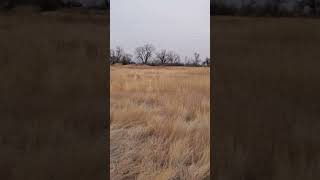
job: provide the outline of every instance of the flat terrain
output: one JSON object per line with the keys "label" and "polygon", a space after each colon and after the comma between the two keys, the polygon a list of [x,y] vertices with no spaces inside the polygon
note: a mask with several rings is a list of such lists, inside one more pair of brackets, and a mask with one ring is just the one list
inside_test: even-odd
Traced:
{"label": "flat terrain", "polygon": [[110,167],[111,175],[112,179],[157,179],[161,180],[170,179],[191,179],[189,180],[209,179],[210,173],[210,72],[209,68],[203,67],[198,68],[194,67],[157,67],[133,65],[122,66],[122,65],[111,66],[111,92],[110,96],[111,104],[111,134],[110,156],[111,160]]}
{"label": "flat terrain", "polygon": [[216,79],[216,95],[215,99],[216,109],[212,132],[214,136],[213,150],[215,155],[213,163],[215,179],[256,179],[263,180],[306,179],[310,180],[319,178],[320,174],[318,170],[320,163],[320,93],[320,75],[319,71],[320,63],[320,19],[290,18],[265,18],[243,17],[211,17],[211,49],[216,65],[214,74]]}
{"label": "flat terrain", "polygon": [[108,16],[104,13],[81,10],[62,10],[50,12],[40,13],[29,7],[20,7],[8,13],[0,12],[0,102],[0,118],[1,122],[0,131],[0,179],[23,179],[27,180],[44,179],[100,179],[104,178],[106,157],[105,133],[104,125],[106,120],[105,106],[106,102],[106,76],[105,72],[106,64],[106,55],[108,47]]}

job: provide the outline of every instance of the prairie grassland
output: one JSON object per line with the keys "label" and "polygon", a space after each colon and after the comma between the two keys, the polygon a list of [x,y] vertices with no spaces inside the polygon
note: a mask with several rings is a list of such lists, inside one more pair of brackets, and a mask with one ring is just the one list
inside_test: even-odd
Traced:
{"label": "prairie grassland", "polygon": [[111,149],[110,154],[111,162],[110,166],[112,179],[124,179],[128,178],[145,179],[192,179],[196,180],[203,179],[209,179],[210,170],[210,83],[209,68],[183,67],[154,67],[130,65],[126,66],[111,66],[111,84],[110,88],[111,92],[111,135]]}
{"label": "prairie grassland", "polygon": [[216,95],[215,99],[216,109],[213,127],[214,155],[213,166],[215,170],[213,174],[215,179],[238,179],[283,180],[304,179],[308,180],[319,179],[320,175],[319,167],[320,163],[320,97],[319,93],[320,87],[319,83],[320,79],[319,69],[320,65],[320,23],[319,19],[291,18],[265,18],[243,17],[211,17],[211,47],[215,62]]}
{"label": "prairie grassland", "polygon": [[106,120],[105,106],[106,102],[106,76],[105,71],[106,63],[105,59],[108,39],[107,33],[108,27],[108,16],[98,14],[83,14],[76,11],[66,10],[42,13],[36,12],[30,7],[20,7],[8,13],[0,12],[0,79],[1,83],[0,92],[0,118],[1,122],[0,131],[0,179],[23,179],[27,180],[42,179],[105,179],[106,150],[104,125]]}

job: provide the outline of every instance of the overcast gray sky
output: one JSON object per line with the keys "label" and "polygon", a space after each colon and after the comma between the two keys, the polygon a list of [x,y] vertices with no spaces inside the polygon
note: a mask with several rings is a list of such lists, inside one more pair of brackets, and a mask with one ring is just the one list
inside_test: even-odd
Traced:
{"label": "overcast gray sky", "polygon": [[199,52],[202,58],[203,59],[210,56],[210,0],[111,0],[111,17],[110,21],[111,39],[111,48],[115,48],[116,46],[120,46],[124,48],[126,52],[133,54],[136,47],[149,43],[153,44],[157,50],[165,49],[177,51],[184,60],[184,56],[192,56],[194,52]]}

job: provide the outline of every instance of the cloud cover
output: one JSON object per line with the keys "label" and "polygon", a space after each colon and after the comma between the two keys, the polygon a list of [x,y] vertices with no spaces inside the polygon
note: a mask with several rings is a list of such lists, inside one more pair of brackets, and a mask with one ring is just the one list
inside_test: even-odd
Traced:
{"label": "cloud cover", "polygon": [[165,49],[174,50],[182,56],[192,56],[195,51],[200,53],[202,58],[210,56],[210,0],[116,0],[111,2],[111,22],[110,26],[111,32],[111,49],[118,45],[122,47],[130,53],[134,52],[135,47],[148,43],[153,43],[158,50]]}

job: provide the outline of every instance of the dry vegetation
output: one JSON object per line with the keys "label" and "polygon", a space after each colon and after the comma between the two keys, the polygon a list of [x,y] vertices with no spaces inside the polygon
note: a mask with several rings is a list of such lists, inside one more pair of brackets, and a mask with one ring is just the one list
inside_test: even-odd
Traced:
{"label": "dry vegetation", "polygon": [[319,169],[320,161],[320,127],[319,123],[320,115],[319,77],[320,57],[319,49],[320,45],[320,21],[316,19],[290,18],[251,18],[229,17],[212,17],[211,42],[215,62],[216,92],[215,102],[216,106],[215,120],[213,125],[214,159],[213,163],[215,179],[223,179],[227,180],[240,179],[252,180],[253,179],[266,180],[307,179],[305,180],[319,179],[320,175]]}
{"label": "dry vegetation", "polygon": [[0,95],[0,112],[1,116],[0,137],[0,179],[6,180],[15,179],[33,180],[38,179],[105,179],[106,157],[105,131],[104,126],[106,118],[105,107],[106,99],[106,78],[105,73],[106,63],[105,59],[108,39],[107,35],[108,21],[106,14],[85,13],[69,10],[41,13],[36,12],[31,8],[20,8],[10,12],[0,14]]}
{"label": "dry vegetation", "polygon": [[110,169],[112,179],[188,179],[192,180],[209,179],[210,172],[210,85],[209,68],[203,67],[155,67],[136,65],[118,66],[111,66],[111,137],[110,156],[111,160]]}

